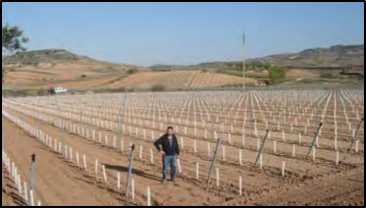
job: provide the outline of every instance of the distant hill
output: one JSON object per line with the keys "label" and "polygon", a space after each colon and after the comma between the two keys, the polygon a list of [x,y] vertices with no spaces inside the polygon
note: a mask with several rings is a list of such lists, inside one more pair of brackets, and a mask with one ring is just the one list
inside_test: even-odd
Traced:
{"label": "distant hill", "polygon": [[11,56],[2,57],[2,67],[6,72],[5,84],[15,87],[20,87],[54,85],[54,84],[67,81],[75,81],[77,82],[98,79],[106,76],[117,77],[124,76],[131,69],[136,70],[145,68],[139,66],[124,64],[118,64],[97,60],[86,56],[78,55],[64,49],[46,49],[42,50],[36,50],[23,52],[19,52]]}
{"label": "distant hill", "polygon": [[[76,89],[101,89],[105,88],[112,89],[122,88],[129,89],[147,89],[158,86],[167,89],[176,89],[199,88],[241,85],[242,81],[242,61],[221,61],[202,63],[194,65],[156,65],[149,67],[143,67],[134,65],[118,64],[97,60],[86,56],[78,55],[63,49],[47,49],[33,51],[21,52],[14,55],[2,58],[2,67],[6,72],[4,86],[12,89],[45,88],[52,86],[63,86]],[[280,54],[245,60],[248,65],[246,73],[247,83],[254,85],[268,83],[270,76],[263,63],[268,63],[285,68],[285,82],[293,82],[316,83],[330,81],[335,82],[358,79],[362,81],[364,72],[364,45],[337,45],[327,48],[321,48],[309,49],[294,53]],[[350,66],[356,66],[349,70],[342,69]]]}
{"label": "distant hill", "polygon": [[[333,68],[356,65],[357,66],[364,66],[364,45],[336,45],[328,48],[321,48],[307,49],[297,53],[293,53],[277,54],[258,58],[248,59],[246,61],[247,64],[258,62],[263,63],[268,63],[279,66],[287,68],[326,68],[328,67]],[[242,61],[218,61],[214,62],[209,62],[186,66],[180,65],[157,65],[150,67],[155,70],[162,69],[182,69],[186,70],[191,69],[204,69],[208,70],[221,69],[227,69],[240,68],[242,64]]]}
{"label": "distant hill", "polygon": [[43,50],[35,50],[23,52],[19,52],[11,56],[7,56],[2,58],[3,64],[7,65],[11,64],[20,65],[26,65],[49,64],[59,64],[74,63],[79,62],[92,64],[96,63],[103,64],[118,65],[107,62],[98,60],[85,56],[78,55],[64,49],[45,49]]}
{"label": "distant hill", "polygon": [[116,64],[98,60],[85,56],[78,55],[63,49],[47,49],[33,51],[21,52],[11,56],[3,57],[3,65],[7,72],[5,82],[5,86],[10,89],[37,89],[41,88],[44,89],[54,86],[61,86],[72,89],[87,90],[93,90],[108,89],[112,90],[121,88],[126,89],[150,89],[154,88],[173,89],[181,89],[200,88],[241,85],[244,81],[249,85],[257,85],[256,80],[249,78],[245,79],[235,76],[209,72],[203,73],[193,70],[165,72],[175,69],[179,66],[160,65],[150,68],[138,66],[122,64]]}
{"label": "distant hill", "polygon": [[253,59],[247,61],[256,61],[265,62],[284,67],[291,68],[331,67],[341,67],[355,65],[364,65],[364,45],[337,45],[327,48],[317,48],[304,50],[300,52],[296,53],[281,54],[268,56],[261,58]]}

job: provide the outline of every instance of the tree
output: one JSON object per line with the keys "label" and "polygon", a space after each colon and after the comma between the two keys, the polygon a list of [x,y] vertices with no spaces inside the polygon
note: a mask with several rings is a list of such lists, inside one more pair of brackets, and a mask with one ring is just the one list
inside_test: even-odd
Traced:
{"label": "tree", "polygon": [[6,55],[10,55],[14,53],[15,52],[21,51],[25,51],[27,49],[22,45],[29,41],[29,38],[25,37],[23,34],[23,32],[19,27],[15,26],[10,26],[6,24],[6,25],[2,27],[2,51],[6,53]]}
{"label": "tree", "polygon": [[[2,56],[12,55],[13,54],[19,51],[25,51],[26,49],[23,45],[28,42],[30,38],[24,37],[23,32],[19,27],[15,26],[9,26],[7,23],[6,25],[2,27]],[[6,80],[5,79],[5,70],[3,66],[2,68],[2,81]]]}

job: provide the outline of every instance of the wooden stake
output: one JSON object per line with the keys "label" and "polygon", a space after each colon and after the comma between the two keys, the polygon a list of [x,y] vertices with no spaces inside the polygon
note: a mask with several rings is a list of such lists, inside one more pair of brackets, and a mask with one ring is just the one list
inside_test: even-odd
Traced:
{"label": "wooden stake", "polygon": [[200,163],[196,162],[196,179],[199,180],[199,164]]}
{"label": "wooden stake", "polygon": [[184,149],[184,141],[183,137],[180,137],[180,141],[181,149]]}
{"label": "wooden stake", "polygon": [[301,133],[298,133],[298,143],[300,146],[302,141],[302,137]]}
{"label": "wooden stake", "polygon": [[239,188],[239,196],[242,196],[242,176],[239,176],[239,186],[238,184]]}
{"label": "wooden stake", "polygon": [[177,158],[177,163],[178,173],[182,173],[182,169],[181,165],[180,160],[181,159]]}
{"label": "wooden stake", "polygon": [[194,153],[197,153],[197,142],[195,138],[193,142],[195,143],[193,143],[193,147]]}
{"label": "wooden stake", "polygon": [[76,152],[76,158],[77,166],[80,167],[79,154],[80,153]]}
{"label": "wooden stake", "polygon": [[154,160],[153,149],[150,149],[150,163],[153,164],[154,164]]}
{"label": "wooden stake", "polygon": [[273,153],[277,153],[277,141],[273,141]]}
{"label": "wooden stake", "polygon": [[120,176],[120,172],[119,171],[115,173],[117,173],[117,190],[120,190],[121,188]]}
{"label": "wooden stake", "polygon": [[34,203],[34,196],[32,188],[30,191],[30,205],[32,206],[36,205]]}
{"label": "wooden stake", "polygon": [[120,139],[121,142],[120,144],[121,152],[125,151],[124,150],[124,141],[121,137],[121,141]]}
{"label": "wooden stake", "polygon": [[27,184],[24,180],[23,186],[24,190],[23,192],[24,194],[24,198],[27,203],[29,199],[28,195],[28,191]]}
{"label": "wooden stake", "polygon": [[95,163],[95,174],[97,181],[98,179],[98,161],[96,158]]}
{"label": "wooden stake", "polygon": [[131,197],[134,202],[135,196],[135,181],[133,176],[131,179]]}
{"label": "wooden stake", "polygon": [[239,149],[239,165],[242,165],[242,149]]}
{"label": "wooden stake", "polygon": [[83,167],[86,171],[87,169],[87,167],[86,156],[87,155],[83,154]]}
{"label": "wooden stake", "polygon": [[104,182],[107,183],[107,177],[105,167],[105,165],[102,165],[102,169],[103,173]]}
{"label": "wooden stake", "polygon": [[147,186],[147,206],[151,206],[151,197],[150,186]]}
{"label": "wooden stake", "polygon": [[263,167],[263,154],[260,154],[259,159],[259,169],[262,169]]}
{"label": "wooden stake", "polygon": [[216,168],[216,186],[219,187],[219,183],[220,179],[219,178],[219,168]]}
{"label": "wooden stake", "polygon": [[141,144],[139,147],[139,159],[142,160],[143,147]]}
{"label": "wooden stake", "polygon": [[208,158],[210,158],[211,150],[210,146],[210,142],[207,142],[207,152]]}

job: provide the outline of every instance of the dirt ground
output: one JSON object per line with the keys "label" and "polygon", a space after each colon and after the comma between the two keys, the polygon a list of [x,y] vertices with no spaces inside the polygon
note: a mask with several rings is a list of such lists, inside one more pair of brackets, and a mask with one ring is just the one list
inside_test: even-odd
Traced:
{"label": "dirt ground", "polygon": [[[207,191],[205,180],[209,164],[206,151],[208,142],[203,139],[198,140],[198,153],[192,152],[193,142],[193,136],[184,135],[185,146],[180,157],[184,173],[179,174],[176,186],[170,182],[160,184],[161,162],[154,148],[150,139],[143,139],[140,130],[140,135],[124,135],[118,138],[118,146],[123,139],[126,145],[131,142],[135,143],[137,149],[141,146],[145,149],[142,159],[136,158],[134,162],[134,171],[136,195],[133,202],[123,196],[127,173],[127,152],[121,152],[101,142],[87,138],[55,126],[51,123],[62,119],[62,115],[55,115],[38,110],[29,108],[32,104],[27,103],[28,107],[2,107],[9,113],[39,129],[81,154],[87,155],[87,171],[83,170],[30,135],[3,116],[2,119],[5,136],[5,150],[11,159],[17,164],[24,178],[29,175],[30,155],[35,152],[37,156],[37,187],[36,191],[44,205],[125,205],[129,204],[146,205],[146,187],[151,186],[153,205],[364,205],[364,164],[363,147],[360,147],[360,152],[356,154],[350,154],[341,149],[341,162],[338,166],[334,165],[334,151],[331,150],[333,141],[325,129],[320,144],[317,161],[306,160],[298,155],[307,154],[307,144],[311,141],[311,137],[304,135],[303,144],[296,146],[298,156],[291,157],[292,143],[297,140],[296,134],[292,136],[288,131],[286,142],[278,142],[278,150],[282,153],[274,155],[271,151],[271,144],[265,146],[266,153],[263,159],[264,166],[261,171],[252,164],[256,156],[256,149],[257,139],[248,136],[242,166],[237,165],[238,148],[234,146],[240,143],[240,136],[234,135],[232,139],[235,144],[226,146],[227,156],[226,161],[220,160],[219,164],[221,181],[219,187],[212,186]],[[100,174],[97,180],[94,171],[94,163],[96,159],[107,168],[108,183],[104,183]],[[85,122],[66,119],[66,121],[79,127],[96,129],[103,134],[117,135],[109,130],[91,125]],[[33,118],[28,113],[35,113],[49,116],[51,122],[46,122]],[[237,175],[243,176],[243,196],[238,196]],[[288,167],[285,178],[280,176],[281,161],[285,161]],[[195,179],[195,162],[200,162],[200,180]],[[119,191],[116,186],[116,173],[121,173],[121,181],[122,187]],[[10,204],[11,198],[6,193],[2,198],[3,204]],[[150,148],[154,150],[154,165],[149,162]],[[343,138],[338,140],[340,148],[348,145],[347,141]],[[152,130],[152,124],[147,121],[142,128]],[[333,101],[337,101],[337,97],[330,94],[331,106]],[[278,139],[281,135],[275,132],[271,138]],[[51,105],[44,105],[42,109],[52,109]],[[178,134],[178,138],[183,134],[181,129]],[[198,135],[203,135],[203,131],[199,131]]]}

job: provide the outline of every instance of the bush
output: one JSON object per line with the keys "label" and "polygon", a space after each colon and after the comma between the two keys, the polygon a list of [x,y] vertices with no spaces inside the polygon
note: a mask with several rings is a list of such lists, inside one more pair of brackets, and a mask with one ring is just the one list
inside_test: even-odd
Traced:
{"label": "bush", "polygon": [[88,76],[84,74],[83,75],[82,73],[81,78],[86,78]]}
{"label": "bush", "polygon": [[133,68],[127,70],[127,74],[131,75],[132,74],[136,73],[137,71],[137,69]]}
{"label": "bush", "polygon": [[165,86],[157,84],[158,85],[154,85],[151,87],[151,91],[164,91],[165,90]]}
{"label": "bush", "polygon": [[336,78],[336,77],[333,73],[329,72],[324,72],[320,74],[320,77],[323,78]]}
{"label": "bush", "polygon": [[273,66],[272,65],[269,69],[269,79],[270,79],[272,84],[280,83],[281,82],[285,80],[285,70],[279,67]]}

